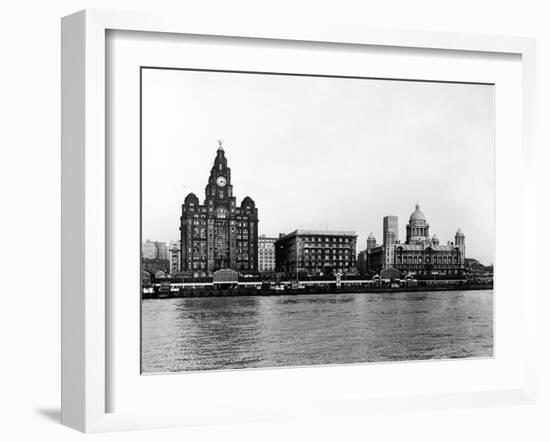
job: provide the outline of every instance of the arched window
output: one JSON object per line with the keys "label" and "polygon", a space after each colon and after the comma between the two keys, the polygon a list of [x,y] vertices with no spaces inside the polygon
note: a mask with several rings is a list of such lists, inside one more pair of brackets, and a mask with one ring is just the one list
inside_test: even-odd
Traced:
{"label": "arched window", "polygon": [[223,219],[227,218],[227,214],[228,214],[226,209],[222,207],[218,207],[216,210],[216,214],[217,218],[222,219]]}

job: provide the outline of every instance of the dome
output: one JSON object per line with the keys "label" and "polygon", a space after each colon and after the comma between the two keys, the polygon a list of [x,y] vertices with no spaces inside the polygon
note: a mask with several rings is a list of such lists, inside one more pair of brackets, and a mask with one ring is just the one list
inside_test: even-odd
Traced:
{"label": "dome", "polygon": [[415,221],[421,221],[426,222],[426,218],[422,211],[420,211],[419,203],[415,205],[415,210],[410,216],[410,222]]}
{"label": "dome", "polygon": [[368,240],[375,240],[375,236],[372,234],[374,233],[370,233],[368,236]]}
{"label": "dome", "polygon": [[435,240],[433,241],[438,240],[438,238],[436,234],[434,234],[432,238],[432,240]]}
{"label": "dome", "polygon": [[455,236],[463,236],[461,237],[465,236],[461,229],[459,227],[458,231],[457,231]]}

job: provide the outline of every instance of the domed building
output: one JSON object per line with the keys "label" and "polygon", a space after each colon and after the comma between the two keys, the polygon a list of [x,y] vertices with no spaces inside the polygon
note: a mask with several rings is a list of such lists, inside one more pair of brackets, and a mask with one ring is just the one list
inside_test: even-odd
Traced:
{"label": "domed building", "polygon": [[[367,241],[368,245],[364,253],[367,271],[378,273],[383,270],[392,268],[400,271],[402,275],[412,274],[421,279],[435,276],[450,277],[462,277],[465,267],[465,236],[461,229],[458,229],[453,242],[449,241],[446,245],[441,245],[438,237],[434,234],[430,240],[429,227],[427,219],[417,203],[406,227],[406,240],[404,244],[397,240],[397,216],[384,216],[384,244],[373,246],[370,235]],[[385,221],[391,218],[391,222]]]}
{"label": "domed building", "polygon": [[371,249],[375,247],[376,247],[376,239],[373,233],[371,232],[368,237],[367,240],[367,249]]}
{"label": "domed building", "polygon": [[187,275],[197,277],[210,276],[216,271],[222,269],[231,269],[245,273],[258,273],[258,211],[252,198],[246,196],[238,206],[231,182],[231,172],[220,141],[205,191],[204,204],[200,204],[198,197],[193,193],[189,193],[185,198],[180,219],[181,253],[181,271]]}
{"label": "domed building", "polygon": [[415,206],[415,211],[411,214],[409,219],[409,223],[406,227],[406,240],[407,244],[420,244],[429,241],[429,224],[428,224],[425,216],[421,210],[418,202]]}

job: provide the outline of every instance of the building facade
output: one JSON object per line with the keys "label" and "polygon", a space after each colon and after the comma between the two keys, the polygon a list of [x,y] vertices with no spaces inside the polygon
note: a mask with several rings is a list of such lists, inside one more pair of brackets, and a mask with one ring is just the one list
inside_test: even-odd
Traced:
{"label": "building facade", "polygon": [[258,273],[258,211],[253,200],[247,195],[238,207],[231,182],[231,170],[228,166],[224,150],[220,142],[205,190],[204,204],[200,204],[198,197],[193,193],[187,195],[184,202],[180,219],[181,261],[181,271],[195,277],[212,275],[215,270],[227,268],[244,273]]}
{"label": "building facade", "polygon": [[[463,275],[465,268],[465,237],[461,229],[456,232],[454,242],[449,242],[445,245],[441,245],[435,234],[430,239],[429,226],[426,218],[417,204],[406,227],[406,243],[400,243],[396,232],[394,238],[393,226],[397,225],[397,217],[384,217],[384,240],[382,245],[372,246],[376,241],[373,236],[369,237],[367,249],[364,257],[368,271],[377,273],[386,269],[393,268],[404,274],[411,273],[419,276],[440,275]],[[387,218],[392,218],[391,222],[386,223]]]}
{"label": "building facade", "polygon": [[180,241],[170,241],[168,248],[168,257],[170,264],[170,274],[174,275],[180,271],[181,265],[181,252]]}
{"label": "building facade", "polygon": [[142,258],[142,270],[150,273],[155,274],[160,271],[165,272],[163,273],[168,273],[170,268],[170,264],[168,259],[150,258]]}
{"label": "building facade", "polygon": [[398,232],[398,216],[385,216],[383,219],[383,244],[391,244],[395,243],[399,241]]}
{"label": "building facade", "polygon": [[[369,269],[369,255],[371,250],[377,247],[376,239],[373,233],[371,232],[368,237],[366,243],[366,249],[359,252],[357,258],[356,265],[358,272],[362,275],[368,274],[370,270]],[[386,217],[384,219],[384,232],[386,232],[387,224],[385,219],[390,217]],[[395,222],[397,223],[397,217],[392,217],[390,218],[395,218]],[[397,238],[397,229],[396,229],[395,237]],[[386,237],[386,235],[383,236]]]}
{"label": "building facade", "polygon": [[147,259],[168,259],[168,254],[166,244],[165,242],[153,241],[148,239],[142,243],[142,258]]}
{"label": "building facade", "polygon": [[275,243],[278,238],[268,237],[264,235],[260,235],[258,241],[258,266],[259,272],[271,272],[275,271]]}
{"label": "building facade", "polygon": [[319,275],[356,273],[356,246],[357,234],[352,231],[328,231],[306,230],[297,230],[286,235],[281,234],[275,244],[276,262],[276,270],[288,274],[297,274],[301,273],[313,276]]}
{"label": "building facade", "polygon": [[364,275],[368,273],[367,253],[367,249],[359,252],[357,257],[356,264],[357,269],[359,273],[359,274]]}
{"label": "building facade", "polygon": [[156,243],[148,239],[144,242],[142,242],[142,259],[155,259],[157,256],[157,249],[155,244]]}

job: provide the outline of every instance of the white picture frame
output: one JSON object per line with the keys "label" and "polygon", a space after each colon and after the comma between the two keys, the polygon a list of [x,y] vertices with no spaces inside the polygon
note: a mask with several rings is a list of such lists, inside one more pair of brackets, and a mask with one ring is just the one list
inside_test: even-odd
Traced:
{"label": "white picture frame", "polygon": [[[161,17],[145,14],[92,10],[86,10],[63,18],[62,23],[62,424],[86,432],[90,432],[203,424],[217,421],[206,413],[190,416],[176,409],[171,411],[107,412],[107,396],[112,386],[107,375],[111,357],[107,338],[110,314],[106,288],[108,284],[106,268],[110,264],[106,246],[110,240],[107,224],[110,202],[107,179],[106,132],[106,32],[111,30],[218,36],[379,46],[383,47],[418,48],[475,52],[481,56],[485,53],[513,54],[521,57],[522,88],[521,193],[521,216],[524,220],[535,219],[534,129],[535,89],[535,41],[525,38],[351,28],[340,26],[315,26],[310,24],[297,28],[281,24],[235,22],[222,24],[198,21],[191,17]],[[286,412],[278,406],[249,416],[227,414],[225,422],[368,413],[375,410],[393,411],[497,405],[515,403],[532,403],[535,399],[535,324],[537,287],[533,278],[521,278],[522,308],[521,324],[530,338],[525,344],[523,384],[513,388],[462,393],[360,398],[330,397],[309,409],[295,407]],[[528,256],[535,256],[534,243],[520,240],[521,276],[528,271]],[[244,409],[254,410],[254,404],[243,404]]]}

